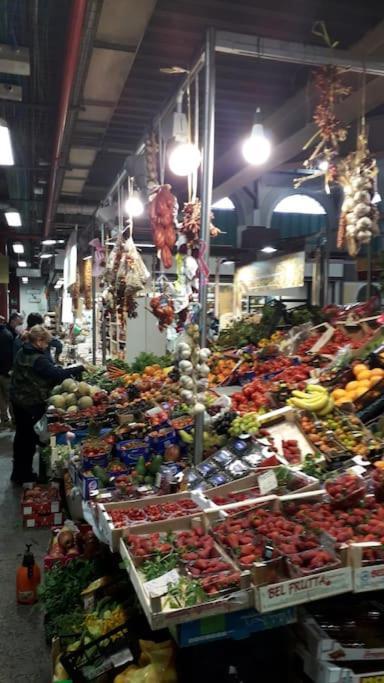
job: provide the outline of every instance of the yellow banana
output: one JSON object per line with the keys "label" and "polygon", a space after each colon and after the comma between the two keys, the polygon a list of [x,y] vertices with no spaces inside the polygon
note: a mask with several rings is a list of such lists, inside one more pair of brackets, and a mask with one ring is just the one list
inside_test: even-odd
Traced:
{"label": "yellow banana", "polygon": [[328,401],[328,404],[321,410],[317,412],[318,415],[322,417],[328,415],[334,409],[335,403],[333,398],[331,396]]}
{"label": "yellow banana", "polygon": [[327,389],[324,387],[320,385],[307,385],[306,390],[311,393],[328,393]]}
{"label": "yellow banana", "polygon": [[322,394],[309,399],[292,398],[292,404],[297,408],[311,411],[316,412],[323,409],[328,403],[329,398],[328,395]]}
{"label": "yellow banana", "polygon": [[292,396],[295,397],[305,399],[312,399],[313,397],[309,394],[303,391],[299,390],[293,390],[292,392]]}

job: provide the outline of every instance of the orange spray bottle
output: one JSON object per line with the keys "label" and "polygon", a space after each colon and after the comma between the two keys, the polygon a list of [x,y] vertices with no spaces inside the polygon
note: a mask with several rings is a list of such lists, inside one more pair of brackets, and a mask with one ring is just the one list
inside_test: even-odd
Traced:
{"label": "orange spray bottle", "polygon": [[16,592],[17,602],[20,604],[34,604],[38,599],[37,591],[41,578],[40,568],[35,562],[34,555],[30,552],[31,544],[26,544],[26,551],[24,555],[22,565],[18,568],[16,578]]}

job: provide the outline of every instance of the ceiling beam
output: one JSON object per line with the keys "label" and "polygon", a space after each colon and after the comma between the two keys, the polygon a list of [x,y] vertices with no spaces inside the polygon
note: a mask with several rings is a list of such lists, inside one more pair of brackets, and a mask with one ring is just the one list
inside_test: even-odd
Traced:
{"label": "ceiling beam", "polygon": [[[248,185],[265,173],[288,161],[300,153],[303,147],[316,131],[315,124],[308,124],[306,120],[308,113],[308,88],[304,88],[265,120],[264,124],[267,130],[279,132],[285,139],[274,147],[271,160],[260,168],[245,166],[238,172],[215,187],[213,193],[213,202],[232,194],[245,185]],[[351,48],[350,52],[358,56],[362,62],[369,54],[379,51],[384,43],[384,21],[382,21]],[[362,92],[359,90],[350,95],[337,109],[338,115],[344,120],[350,122],[357,118],[361,110],[361,104]],[[367,84],[367,89],[366,112],[384,102],[384,90],[382,78],[376,78]],[[241,162],[238,143],[217,160],[216,168],[224,172],[226,167],[233,165],[233,159],[237,159]],[[301,119],[302,127],[295,131],[297,123]]]}
{"label": "ceiling beam", "polygon": [[127,53],[135,54],[137,50],[137,46],[132,45],[128,45],[115,42],[98,39],[94,41],[94,48],[116,51]]}
{"label": "ceiling beam", "polygon": [[293,63],[308,66],[337,65],[351,71],[378,76],[384,76],[384,60],[367,57],[362,59],[349,50],[343,50],[336,48],[319,47],[314,45],[287,41],[283,41],[257,36],[240,34],[228,31],[218,31],[216,41],[216,51],[223,53],[287,63]]}

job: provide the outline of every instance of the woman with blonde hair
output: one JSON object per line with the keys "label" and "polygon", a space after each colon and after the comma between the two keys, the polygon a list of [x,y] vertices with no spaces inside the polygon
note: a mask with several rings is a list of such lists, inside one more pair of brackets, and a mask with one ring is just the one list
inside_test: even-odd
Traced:
{"label": "woman with blonde hair", "polygon": [[10,481],[19,484],[37,479],[32,470],[32,465],[38,439],[33,427],[44,415],[46,408],[46,402],[54,385],[59,384],[65,379],[70,377],[79,378],[84,369],[82,365],[66,369],[55,366],[51,358],[46,352],[51,339],[51,334],[41,325],[35,325],[29,332],[26,339],[21,348],[17,353],[14,363],[11,384],[10,395],[14,414],[15,428],[15,434],[13,448],[13,469]]}

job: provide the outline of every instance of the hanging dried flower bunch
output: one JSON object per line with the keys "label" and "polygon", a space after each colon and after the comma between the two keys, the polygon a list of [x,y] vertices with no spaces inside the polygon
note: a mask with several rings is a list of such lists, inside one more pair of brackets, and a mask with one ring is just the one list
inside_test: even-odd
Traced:
{"label": "hanging dried flower bunch", "polygon": [[148,136],[145,142],[145,155],[147,178],[147,188],[151,193],[155,187],[159,185],[158,170],[158,153],[159,149],[156,136],[153,130]]}
{"label": "hanging dried flower bunch", "polygon": [[344,190],[344,200],[341,211],[337,241],[337,246],[341,248],[346,247],[350,256],[356,256],[363,244],[369,243],[373,236],[379,234],[379,212],[373,201],[377,186],[377,166],[376,161],[370,154],[365,133],[361,133],[358,138],[357,150],[338,163],[338,181]]}
{"label": "hanging dried flower bunch", "polygon": [[[313,120],[318,128],[317,132],[305,145],[304,150],[316,144],[315,148],[303,166],[313,170],[312,176],[295,179],[294,184],[296,188],[308,180],[325,175],[326,186],[337,179],[337,168],[334,160],[340,153],[340,144],[346,140],[348,132],[348,126],[338,119],[335,112],[335,106],[351,92],[350,88],[344,85],[341,76],[343,70],[334,65],[327,65],[318,68],[313,74],[315,86],[319,92],[320,98],[313,115]],[[320,161],[325,163],[323,171],[318,167]]]}
{"label": "hanging dried flower bunch", "polygon": [[[335,106],[351,93],[351,88],[343,83],[342,75],[345,70],[333,64],[322,66],[313,71],[313,80],[319,99],[314,111],[313,120],[318,129],[314,136],[304,145],[304,151],[315,146],[312,153],[303,165],[314,172],[309,176],[295,179],[293,184],[296,188],[306,181],[325,175],[326,190],[330,183],[336,181],[337,171],[334,159],[339,155],[340,144],[346,140],[348,132],[348,126],[339,119],[335,112]],[[328,48],[334,48],[339,44],[331,40],[324,22],[320,21],[314,24],[312,33],[320,38]],[[323,162],[323,168],[319,168],[319,162]]]}
{"label": "hanging dried flower bunch", "polygon": [[[180,232],[184,234],[187,240],[188,246],[192,247],[198,245],[200,237],[201,219],[201,203],[199,199],[194,200],[196,201],[184,203],[183,212],[183,220],[179,227]],[[217,237],[222,231],[212,223],[210,225],[210,233],[211,237]],[[214,217],[211,213],[211,221],[213,221]]]}

